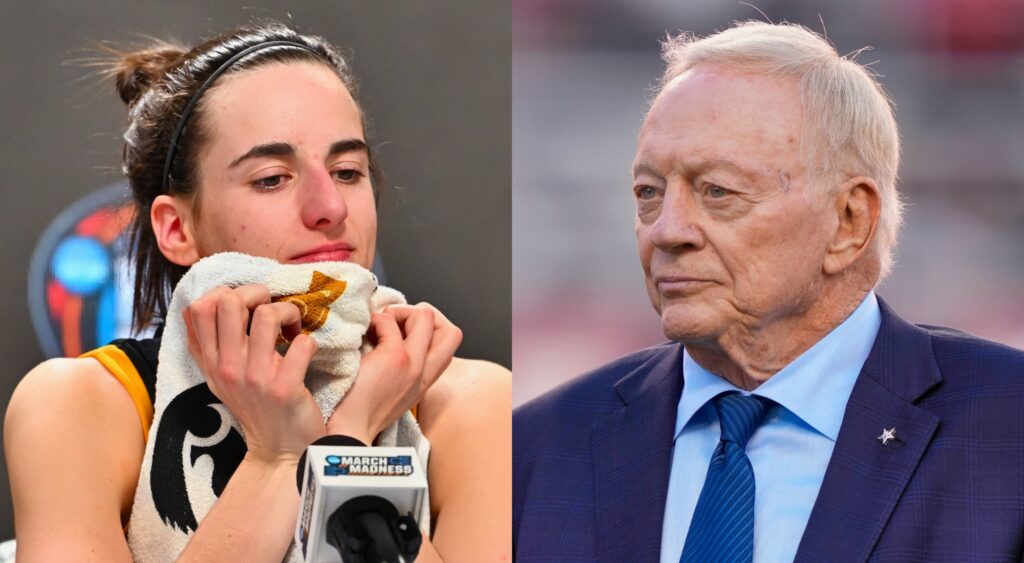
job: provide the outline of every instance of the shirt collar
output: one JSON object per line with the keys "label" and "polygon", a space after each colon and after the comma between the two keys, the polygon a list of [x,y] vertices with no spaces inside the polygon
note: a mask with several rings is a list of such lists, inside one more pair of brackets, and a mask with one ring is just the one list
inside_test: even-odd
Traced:
{"label": "shirt collar", "polygon": [[751,393],[737,388],[725,380],[701,367],[684,349],[682,365],[684,386],[678,406],[675,433],[676,438],[699,410],[709,401],[723,392],[733,391],[765,397],[781,405],[819,432],[833,441],[837,438],[847,403],[855,382],[874,344],[881,322],[881,315],[875,294],[871,291],[846,320]]}

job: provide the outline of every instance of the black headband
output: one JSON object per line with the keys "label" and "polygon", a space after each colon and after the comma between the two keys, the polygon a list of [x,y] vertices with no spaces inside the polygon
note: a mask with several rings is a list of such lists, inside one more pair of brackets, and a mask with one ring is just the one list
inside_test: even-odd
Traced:
{"label": "black headband", "polygon": [[194,107],[203,94],[217,78],[238,61],[248,55],[261,50],[274,47],[289,47],[302,49],[319,56],[317,52],[307,45],[291,41],[280,40],[261,43],[251,46],[234,55],[226,61],[211,74],[194,94],[185,107],[180,117],[177,125],[171,138],[163,171],[161,192],[164,193],[168,190],[172,163],[175,155],[179,138]]}

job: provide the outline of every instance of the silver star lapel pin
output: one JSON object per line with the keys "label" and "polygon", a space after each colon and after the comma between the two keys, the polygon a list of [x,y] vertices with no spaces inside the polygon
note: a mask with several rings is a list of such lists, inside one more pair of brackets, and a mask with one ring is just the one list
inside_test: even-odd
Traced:
{"label": "silver star lapel pin", "polygon": [[895,427],[889,429],[883,428],[882,434],[876,438],[881,442],[884,447],[890,440],[894,440],[896,438],[895,433]]}

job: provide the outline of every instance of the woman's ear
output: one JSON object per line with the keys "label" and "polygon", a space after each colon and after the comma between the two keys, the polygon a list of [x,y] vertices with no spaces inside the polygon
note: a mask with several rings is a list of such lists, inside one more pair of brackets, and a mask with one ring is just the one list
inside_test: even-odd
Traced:
{"label": "woman's ear", "polygon": [[157,243],[162,254],[172,263],[182,266],[190,266],[200,259],[196,240],[191,203],[183,199],[167,195],[160,195],[155,198],[150,208],[151,222]]}
{"label": "woman's ear", "polygon": [[873,179],[865,177],[856,177],[847,181],[839,188],[835,201],[835,211],[838,217],[838,227],[834,237],[828,246],[824,264],[826,273],[837,274],[854,264],[868,251],[878,225],[881,206],[881,198],[879,188]]}

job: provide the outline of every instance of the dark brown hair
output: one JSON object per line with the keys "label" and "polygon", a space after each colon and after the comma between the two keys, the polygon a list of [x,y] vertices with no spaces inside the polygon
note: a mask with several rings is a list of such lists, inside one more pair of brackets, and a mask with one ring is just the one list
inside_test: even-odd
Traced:
{"label": "dark brown hair", "polygon": [[[202,99],[189,117],[177,144],[167,189],[163,188],[163,171],[173,134],[183,110],[207,78],[233,56],[252,46],[273,41],[287,41],[306,46],[309,50],[288,46],[264,48],[242,58],[224,71],[224,75],[253,69],[271,63],[306,61],[318,62],[331,68],[355,98],[355,85],[348,64],[333,46],[320,37],[302,34],[280,23],[263,23],[240,27],[203,42],[190,50],[172,43],[160,42],[141,50],[118,54],[111,70],[119,96],[129,107],[130,124],[124,136],[123,170],[128,179],[136,208],[134,220],[129,230],[131,254],[135,264],[133,327],[138,332],[166,315],[173,289],[188,268],[171,263],[162,254],[157,244],[150,218],[150,207],[155,198],[163,193],[192,198],[194,209],[199,185],[198,156],[207,139]],[[379,182],[379,173],[371,156],[370,173],[375,189]]]}

